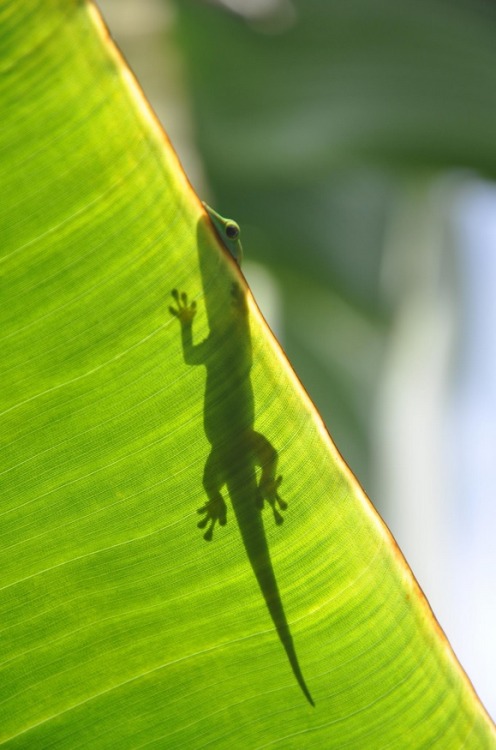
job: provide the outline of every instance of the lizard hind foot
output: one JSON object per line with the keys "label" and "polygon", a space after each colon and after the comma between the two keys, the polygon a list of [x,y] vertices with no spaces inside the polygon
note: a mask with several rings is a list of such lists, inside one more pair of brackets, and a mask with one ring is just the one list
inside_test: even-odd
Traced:
{"label": "lizard hind foot", "polygon": [[198,509],[198,514],[205,514],[205,517],[200,520],[197,525],[198,528],[203,529],[209,525],[202,537],[207,541],[211,541],[213,537],[213,533],[216,523],[218,522],[220,526],[225,526],[227,522],[227,507],[221,495],[208,501],[205,505]]}
{"label": "lizard hind foot", "polygon": [[[203,538],[207,541],[211,541],[213,536],[213,531],[215,523],[214,521],[210,520],[210,525],[206,532],[203,534]],[[206,527],[209,522],[209,518],[203,518],[197,525],[198,528],[203,529]]]}
{"label": "lizard hind foot", "polygon": [[286,502],[279,496],[278,489],[282,482],[282,476],[278,476],[277,478],[267,478],[261,480],[260,487],[261,494],[270,506],[273,512],[275,523],[280,526],[283,523],[284,519],[279,510],[283,511],[287,510],[288,506]]}
{"label": "lizard hind foot", "polygon": [[288,505],[282,498],[278,497],[276,499],[277,504],[278,504],[280,509],[284,511],[287,510],[288,506]]}

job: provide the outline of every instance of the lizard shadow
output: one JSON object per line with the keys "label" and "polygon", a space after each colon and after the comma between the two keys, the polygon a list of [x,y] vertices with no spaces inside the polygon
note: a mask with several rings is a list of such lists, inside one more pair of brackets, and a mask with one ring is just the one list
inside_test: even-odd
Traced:
{"label": "lizard shadow", "polygon": [[196,301],[189,301],[187,291],[172,290],[173,305],[169,307],[170,313],[179,320],[184,361],[188,365],[203,365],[206,370],[204,405],[204,430],[211,447],[203,472],[203,484],[207,501],[197,512],[203,517],[198,524],[206,541],[212,540],[216,524],[224,527],[227,522],[227,507],[223,491],[227,489],[244,547],[275,627],[289,660],[295,677],[308,701],[314,704],[301,672],[272,564],[261,513],[266,502],[270,508],[276,525],[282,524],[287,504],[278,493],[283,477],[277,474],[278,453],[269,440],[255,429],[255,402],[251,376],[253,357],[246,287],[231,259],[231,280],[223,267],[220,273],[212,262],[212,226],[206,216],[199,219],[197,231],[199,261],[209,333],[205,341],[194,343],[193,322],[197,312]]}

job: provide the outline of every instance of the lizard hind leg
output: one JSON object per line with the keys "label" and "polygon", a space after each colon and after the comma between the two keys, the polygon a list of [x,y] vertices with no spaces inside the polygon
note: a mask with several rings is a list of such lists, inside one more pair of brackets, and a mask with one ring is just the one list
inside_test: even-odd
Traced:
{"label": "lizard hind leg", "polygon": [[216,496],[211,498],[205,505],[198,509],[198,514],[205,514],[205,516],[197,525],[198,528],[203,529],[209,524],[210,524],[202,537],[207,541],[212,541],[213,533],[216,522],[218,522],[220,526],[225,526],[227,522],[227,508],[224,499],[219,491]]}
{"label": "lizard hind leg", "polygon": [[[282,481],[282,476],[278,476],[277,478],[270,479],[265,481],[265,486],[263,490],[263,495],[265,499],[271,507],[273,512],[275,523],[280,526],[284,520],[283,516],[280,514],[277,505],[283,511],[287,509],[287,503],[278,495],[278,488]],[[264,487],[264,480],[263,476],[260,484]]]}
{"label": "lizard hind leg", "polygon": [[284,511],[288,508],[287,504],[280,496],[278,491],[282,481],[282,476],[277,474],[277,469],[278,455],[276,450],[266,437],[257,432],[253,431],[250,436],[254,458],[256,463],[261,467],[261,473],[258,490],[257,505],[262,508],[265,500],[271,506],[276,524],[281,525],[284,519],[279,510]]}
{"label": "lizard hind leg", "polygon": [[219,461],[217,460],[216,451],[213,449],[206,461],[203,478],[203,486],[207,495],[208,499],[207,503],[196,511],[200,514],[204,514],[204,518],[197,524],[198,528],[203,529],[209,526],[202,537],[207,541],[211,541],[213,537],[213,533],[215,525],[218,521],[219,526],[225,526],[227,522],[227,506],[221,493],[220,489],[224,483],[219,470]]}

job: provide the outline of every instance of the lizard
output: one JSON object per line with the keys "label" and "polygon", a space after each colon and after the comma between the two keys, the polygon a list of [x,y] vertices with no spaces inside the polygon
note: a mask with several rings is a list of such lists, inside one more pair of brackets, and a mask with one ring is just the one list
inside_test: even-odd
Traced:
{"label": "lizard", "polygon": [[[204,531],[203,537],[208,543],[212,540],[216,524],[222,527],[227,524],[227,506],[221,490],[226,486],[245,550],[272,620],[297,682],[309,703],[315,705],[300,668],[272,564],[261,513],[265,502],[271,507],[275,523],[281,525],[287,504],[278,493],[283,477],[277,474],[278,453],[266,437],[254,429],[255,416],[253,387],[251,381],[252,351],[246,294],[238,283],[233,282],[230,292],[231,309],[223,318],[223,326],[210,326],[210,333],[203,342],[195,344],[193,340],[193,321],[197,312],[196,301],[189,301],[187,293],[173,289],[172,296],[176,306],[169,306],[169,312],[180,321],[183,356],[186,365],[204,365],[206,369],[204,412],[204,430],[211,447],[203,472],[203,487],[208,501],[197,511],[202,517],[197,526]],[[242,257],[239,226],[236,222],[224,218],[204,204],[209,217],[223,244],[239,265]]]}

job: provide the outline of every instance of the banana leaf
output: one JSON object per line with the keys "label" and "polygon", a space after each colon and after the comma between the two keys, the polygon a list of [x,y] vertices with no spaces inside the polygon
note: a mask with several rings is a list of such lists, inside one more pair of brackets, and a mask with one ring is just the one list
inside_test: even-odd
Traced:
{"label": "banana leaf", "polygon": [[269,747],[440,747],[495,748],[495,729],[460,667],[394,541],[344,463],[259,312],[237,264],[189,184],[170,145],[92,5],[85,2],[4,0],[0,6],[0,149],[2,156],[0,218],[1,455],[0,474],[0,742],[8,748]]}

